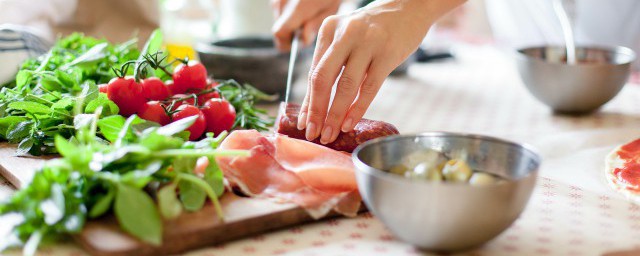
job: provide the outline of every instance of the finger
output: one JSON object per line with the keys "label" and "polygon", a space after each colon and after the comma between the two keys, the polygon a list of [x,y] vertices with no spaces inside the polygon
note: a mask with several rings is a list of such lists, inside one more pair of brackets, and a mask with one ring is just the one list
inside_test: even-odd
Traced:
{"label": "finger", "polygon": [[[313,56],[310,70],[309,79],[311,79],[311,73],[317,65],[318,63],[334,40],[337,25],[338,25],[338,16],[330,16],[323,20],[319,30],[316,45]],[[308,81],[311,83],[311,80]]]}
{"label": "finger", "polygon": [[276,47],[282,51],[286,51],[290,50],[292,37],[295,30],[302,27],[305,22],[320,12],[318,9],[307,3],[313,4],[315,2],[304,2],[301,0],[295,0],[287,3],[285,6],[281,16],[276,21],[272,29],[274,34]]}
{"label": "finger", "polygon": [[350,48],[350,43],[343,43],[335,41],[327,50],[312,73],[311,78],[311,92],[309,98],[309,104],[307,116],[307,123],[306,136],[307,140],[312,140],[319,136],[321,126],[322,128],[326,116],[331,95],[331,90],[347,58]]}
{"label": "finger", "polygon": [[358,93],[360,85],[365,77],[365,73],[369,67],[370,61],[370,53],[366,50],[362,50],[358,51],[355,51],[348,59],[344,69],[338,81],[335,96],[325,120],[325,121],[322,131],[320,142],[326,144],[334,141],[339,135],[343,121],[347,121],[345,117],[350,107],[354,101]]}
{"label": "finger", "polygon": [[334,33],[337,22],[335,18],[326,18],[322,23],[320,31],[314,52],[313,59],[308,77],[307,90],[305,96],[298,119],[298,123],[297,127],[301,130],[307,128],[307,122],[309,102],[309,98],[311,93],[312,77],[313,71],[317,64],[333,41],[334,37]]}
{"label": "finger", "polygon": [[287,1],[285,0],[271,0],[270,3],[274,13],[274,17],[277,18],[281,16],[284,7]]}
{"label": "finger", "polygon": [[310,87],[308,84],[306,94],[300,109],[300,113],[298,115],[298,120],[297,127],[300,131],[306,128],[307,119],[307,115],[309,102]]}
{"label": "finger", "polygon": [[318,14],[312,19],[304,24],[303,29],[303,43],[306,47],[312,44],[324,20],[331,15],[337,13],[337,8],[330,8],[324,11],[323,11]]}
{"label": "finger", "polygon": [[362,84],[359,89],[358,94],[354,102],[349,109],[341,128],[342,132],[347,132],[351,131],[364,115],[378,92],[383,82],[390,72],[390,71],[385,72],[385,70],[392,70],[392,68],[386,68],[374,59],[366,73],[366,76]]}

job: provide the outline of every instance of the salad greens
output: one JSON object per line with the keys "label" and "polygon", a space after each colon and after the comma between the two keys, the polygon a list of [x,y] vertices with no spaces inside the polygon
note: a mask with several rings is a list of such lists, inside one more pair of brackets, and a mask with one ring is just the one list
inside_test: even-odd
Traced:
{"label": "salad greens", "polygon": [[[0,215],[18,213],[23,220],[13,228],[12,238],[0,242],[0,251],[15,242],[24,242],[24,253],[29,254],[34,252],[41,239],[60,234],[71,234],[80,232],[87,220],[113,212],[123,230],[146,242],[158,245],[162,240],[162,219],[176,218],[183,210],[196,211],[202,208],[207,198],[213,202],[219,218],[224,218],[217,199],[224,191],[222,174],[213,157],[220,155],[244,155],[247,151],[222,151],[215,149],[227,133],[214,138],[211,134],[199,142],[187,142],[188,133],[183,131],[193,123],[196,117],[185,118],[162,127],[152,122],[147,122],[134,115],[126,119],[118,115],[101,118],[103,107],[98,107],[94,114],[77,114],[74,119],[76,134],[69,139],[55,135],[54,143],[57,150],[63,157],[46,162],[27,186],[19,191],[7,202],[0,205]],[[108,127],[108,142],[97,136],[97,127]]]}
{"label": "salad greens", "polygon": [[104,95],[99,93],[97,84],[106,83],[114,76],[111,69],[131,60],[135,60],[140,54],[136,47],[135,39],[116,45],[110,44],[106,41],[84,36],[76,33],[58,41],[48,53],[37,58],[27,60],[22,66],[16,77],[15,81],[5,85],[0,90],[0,139],[19,144],[18,154],[27,154],[38,155],[56,152],[54,146],[54,139],[57,134],[69,139],[74,134],[74,109],[81,109],[80,113],[91,113],[99,107],[103,107],[103,116],[116,115],[120,109]]}

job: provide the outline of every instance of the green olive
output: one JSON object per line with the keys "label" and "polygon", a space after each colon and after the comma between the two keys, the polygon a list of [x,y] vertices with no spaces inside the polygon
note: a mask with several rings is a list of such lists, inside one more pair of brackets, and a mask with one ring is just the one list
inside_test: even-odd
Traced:
{"label": "green olive", "polygon": [[409,171],[409,168],[402,164],[399,164],[394,166],[388,171],[394,174],[403,175],[408,171]]}
{"label": "green olive", "polygon": [[429,149],[424,150],[416,151],[406,156],[402,159],[402,163],[410,169],[413,169],[420,164],[425,162],[430,164],[434,166],[445,160],[443,155],[439,152]]}
{"label": "green olive", "polygon": [[425,162],[418,164],[413,170],[405,173],[405,177],[413,179],[419,179],[431,181],[440,181],[442,180],[442,176],[439,170],[437,169],[432,165],[426,162]]}
{"label": "green olive", "polygon": [[472,174],[471,168],[464,161],[453,159],[446,162],[442,171],[444,177],[446,181],[455,182],[465,182],[469,179]]}
{"label": "green olive", "polygon": [[500,181],[500,180],[501,179],[494,175],[488,173],[482,172],[474,172],[469,181],[470,185],[487,185],[496,183]]}

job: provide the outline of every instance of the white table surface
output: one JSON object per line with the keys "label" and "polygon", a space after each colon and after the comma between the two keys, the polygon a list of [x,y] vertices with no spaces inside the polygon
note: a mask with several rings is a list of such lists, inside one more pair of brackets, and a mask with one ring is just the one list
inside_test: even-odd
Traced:
{"label": "white table surface", "polygon": [[[503,53],[490,46],[460,46],[455,47],[457,57],[455,61],[412,65],[407,76],[388,78],[367,114],[368,118],[382,120],[395,124],[402,133],[417,133],[425,131],[452,131],[490,135],[530,144],[537,148],[544,158],[536,188],[527,208],[515,224],[498,237],[481,248],[462,254],[477,255],[600,255],[605,252],[630,249],[640,246],[640,207],[633,205],[607,187],[604,177],[604,156],[616,146],[640,136],[640,85],[631,81],[619,95],[598,112],[588,116],[577,117],[556,115],[529,94],[519,79],[515,66]],[[379,220],[369,214],[364,214],[356,218],[330,220],[265,234],[187,253],[191,255],[263,255],[278,254],[301,255],[418,255],[427,254],[395,239]],[[83,255],[83,251],[71,242],[61,242],[43,248],[40,253],[44,255]],[[0,179],[0,199],[8,197],[14,190]],[[294,89],[294,99],[301,99],[305,82],[301,78]]]}

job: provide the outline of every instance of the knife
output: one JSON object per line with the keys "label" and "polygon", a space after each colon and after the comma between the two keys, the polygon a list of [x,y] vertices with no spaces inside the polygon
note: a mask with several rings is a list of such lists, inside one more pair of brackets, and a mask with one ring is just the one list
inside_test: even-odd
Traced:
{"label": "knife", "polygon": [[295,66],[296,58],[297,58],[300,41],[300,36],[301,32],[298,28],[294,33],[291,46],[291,50],[290,54],[288,70],[286,85],[285,100],[284,102],[286,107],[287,103],[288,104],[291,92],[292,83],[293,78],[292,78]]}

